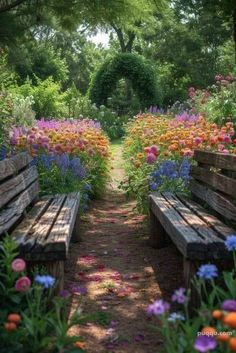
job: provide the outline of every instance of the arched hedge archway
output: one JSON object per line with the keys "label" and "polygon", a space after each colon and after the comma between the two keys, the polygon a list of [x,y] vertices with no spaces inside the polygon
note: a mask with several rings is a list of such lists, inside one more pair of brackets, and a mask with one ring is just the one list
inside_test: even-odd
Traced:
{"label": "arched hedge archway", "polygon": [[114,57],[109,59],[102,65],[93,78],[89,90],[89,96],[92,102],[98,105],[106,105],[107,99],[112,93],[115,88],[118,81],[122,78],[126,78],[131,81],[133,89],[138,96],[142,109],[149,108],[150,106],[158,103],[157,94],[157,89],[154,69],[138,55],[129,53],[121,53]]}

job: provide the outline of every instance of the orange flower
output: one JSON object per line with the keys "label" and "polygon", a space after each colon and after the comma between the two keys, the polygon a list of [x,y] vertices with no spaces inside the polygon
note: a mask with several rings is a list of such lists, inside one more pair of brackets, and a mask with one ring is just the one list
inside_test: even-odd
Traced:
{"label": "orange flower", "polygon": [[221,319],[223,315],[222,311],[220,310],[214,310],[212,313],[212,317],[216,319]]}
{"label": "orange flower", "polygon": [[232,312],[228,314],[227,314],[224,318],[223,320],[224,324],[232,328],[236,328],[236,312]]}
{"label": "orange flower", "polygon": [[11,313],[13,314],[9,314],[7,318],[7,319],[9,322],[18,323],[21,321],[21,317],[20,315],[16,313]]}
{"label": "orange flower", "polygon": [[74,344],[74,346],[83,350],[87,349],[86,348],[86,343],[81,341],[76,341]]}
{"label": "orange flower", "polygon": [[201,332],[205,334],[211,335],[214,336],[217,332],[215,329],[215,328],[208,326],[207,326],[203,328]]}
{"label": "orange flower", "polygon": [[236,352],[236,337],[233,337],[229,339],[229,347],[231,351]]}
{"label": "orange flower", "polygon": [[13,322],[8,322],[4,324],[5,329],[10,332],[11,331],[15,331],[17,329],[17,325]]}
{"label": "orange flower", "polygon": [[227,332],[222,332],[218,334],[217,339],[222,342],[226,342],[229,341],[230,337],[230,334]]}

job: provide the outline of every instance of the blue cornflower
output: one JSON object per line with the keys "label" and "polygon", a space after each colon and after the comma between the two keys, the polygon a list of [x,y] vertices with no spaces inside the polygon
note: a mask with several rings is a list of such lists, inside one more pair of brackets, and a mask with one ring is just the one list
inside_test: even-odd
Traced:
{"label": "blue cornflower", "polygon": [[157,190],[157,186],[158,187],[157,183],[153,182],[151,183],[150,184],[150,189],[153,191]]}
{"label": "blue cornflower", "polygon": [[77,158],[73,158],[70,162],[70,168],[75,176],[80,178],[83,179],[86,175],[86,171],[84,167],[81,162],[79,157],[75,157]]}
{"label": "blue cornflower", "polygon": [[37,282],[37,283],[42,285],[45,288],[49,288],[53,286],[55,282],[55,278],[49,275],[37,275],[35,278],[35,282]]}
{"label": "blue cornflower", "polygon": [[236,251],[236,235],[229,235],[226,240],[225,243],[225,245],[228,251]]}
{"label": "blue cornflower", "polygon": [[198,270],[197,274],[200,278],[205,279],[213,279],[213,278],[218,276],[218,270],[216,266],[212,264],[204,264],[206,265],[201,265]]}

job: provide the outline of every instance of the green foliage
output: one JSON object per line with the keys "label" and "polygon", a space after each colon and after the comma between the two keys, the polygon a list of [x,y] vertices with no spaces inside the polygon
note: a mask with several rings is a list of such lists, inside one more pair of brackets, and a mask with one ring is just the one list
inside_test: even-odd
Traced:
{"label": "green foliage", "polygon": [[19,93],[25,97],[32,96],[34,101],[33,107],[36,113],[37,118],[41,117],[45,117],[45,119],[50,119],[48,118],[56,116],[59,118],[64,117],[66,113],[65,103],[63,102],[64,96],[61,92],[61,87],[60,83],[54,81],[52,77],[43,80],[36,78],[36,85],[32,85],[32,84],[28,79],[24,84],[20,86],[15,88],[15,92]]}
{"label": "green foliage", "polygon": [[111,140],[117,139],[123,136],[125,131],[125,124],[129,118],[126,116],[118,116],[117,113],[110,108],[103,105],[98,107],[93,103],[86,97],[80,96],[76,102],[74,110],[74,118],[83,117],[88,117],[100,122],[102,128],[106,133]]}
{"label": "green foliage", "polygon": [[225,80],[221,80],[207,90],[197,90],[192,98],[191,102],[194,110],[204,115],[208,121],[211,121],[216,123],[220,126],[224,125],[227,121],[233,121],[235,128],[236,126],[236,82],[232,82]]}
{"label": "green foliage", "polygon": [[94,77],[91,83],[89,94],[91,100],[98,105],[102,104],[106,105],[109,96],[115,88],[118,81],[122,78],[128,78],[132,83],[133,88],[139,98],[142,109],[147,108],[151,105],[157,103],[157,90],[155,76],[152,66],[145,62],[141,56],[128,53],[120,54],[108,60],[103,64]]}

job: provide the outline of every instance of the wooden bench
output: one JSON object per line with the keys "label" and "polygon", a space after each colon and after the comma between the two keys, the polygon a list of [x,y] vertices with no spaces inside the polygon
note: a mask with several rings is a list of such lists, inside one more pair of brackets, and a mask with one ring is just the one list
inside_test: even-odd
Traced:
{"label": "wooden bench", "polygon": [[19,246],[20,256],[26,260],[30,265],[35,264],[40,264],[44,265],[49,273],[57,278],[58,282],[58,290],[63,289],[64,277],[64,262],[68,256],[69,243],[72,235],[74,240],[79,240],[79,234],[78,225],[79,219],[78,212],[80,200],[80,194],[77,192],[66,195],[60,195],[44,198],[39,201],[39,188],[38,173],[35,165],[32,165],[32,158],[27,152],[22,152],[12,157],[0,161],[0,235],[2,236],[7,233],[13,237]]}
{"label": "wooden bench", "polygon": [[230,259],[230,253],[226,250],[224,242],[227,236],[232,234],[236,234],[234,227],[236,219],[236,156],[219,153],[201,151],[197,150],[193,155],[197,165],[193,165],[191,169],[191,176],[189,187],[192,194],[191,198],[179,194],[175,195],[167,192],[161,193],[152,193],[150,196],[150,214],[151,230],[150,243],[153,247],[160,248],[166,245],[170,238],[184,257],[184,276],[185,286],[189,288],[191,280],[200,264]]}

